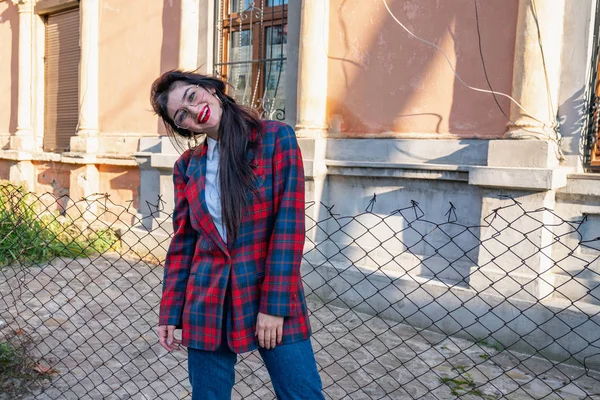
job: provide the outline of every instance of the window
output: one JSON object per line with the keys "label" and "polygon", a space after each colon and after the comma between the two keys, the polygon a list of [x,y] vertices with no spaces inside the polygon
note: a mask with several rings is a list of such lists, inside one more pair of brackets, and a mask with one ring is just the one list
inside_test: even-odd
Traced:
{"label": "window", "polygon": [[590,145],[591,143],[589,166],[594,169],[600,168],[600,147],[599,143],[600,135],[600,131],[599,127],[600,123],[600,116],[598,107],[600,98],[598,96],[598,89],[600,89],[600,80],[596,86],[596,92],[594,95],[594,100],[593,113],[591,117],[591,130]]}
{"label": "window", "polygon": [[285,120],[285,86],[287,43],[287,22],[288,0],[217,0],[216,11],[216,49],[214,70],[216,75],[224,79],[231,85],[229,94],[242,104],[256,108],[266,119]]}
{"label": "window", "polygon": [[80,51],[79,43],[80,21],[78,8],[73,8],[69,10],[47,15],[46,20],[45,45],[45,98],[44,123],[45,127],[43,145],[45,151],[63,151],[68,150],[71,137],[76,134],[79,111],[79,73]]}

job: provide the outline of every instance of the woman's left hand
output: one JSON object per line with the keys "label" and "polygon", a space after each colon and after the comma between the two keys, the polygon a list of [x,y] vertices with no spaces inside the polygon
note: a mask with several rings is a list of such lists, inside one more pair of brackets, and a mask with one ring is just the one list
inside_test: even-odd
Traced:
{"label": "woman's left hand", "polygon": [[260,347],[268,349],[273,349],[276,345],[281,343],[282,339],[284,317],[275,316],[264,314],[259,312],[257,317],[256,330],[256,335],[258,339]]}

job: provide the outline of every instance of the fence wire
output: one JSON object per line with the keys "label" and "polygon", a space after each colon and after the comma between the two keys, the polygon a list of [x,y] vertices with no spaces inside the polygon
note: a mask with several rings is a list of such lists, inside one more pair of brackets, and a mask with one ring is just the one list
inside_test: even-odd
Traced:
{"label": "fence wire", "polygon": [[[600,399],[600,241],[586,220],[567,221],[549,209],[527,210],[513,198],[502,198],[480,226],[462,225],[452,202],[443,222],[429,221],[417,201],[393,212],[378,212],[375,195],[364,212],[351,216],[337,215],[333,206],[311,203],[306,206],[307,232],[302,272],[311,318],[313,344],[327,399]],[[96,195],[81,200],[29,193],[6,183],[0,189],[0,399],[182,399],[190,397],[185,351],[168,354],[158,345],[156,333],[164,260],[172,230],[169,214],[162,210],[160,198],[144,216],[132,208],[113,203],[107,195]],[[274,392],[258,352],[239,356],[233,399],[275,399]]]}

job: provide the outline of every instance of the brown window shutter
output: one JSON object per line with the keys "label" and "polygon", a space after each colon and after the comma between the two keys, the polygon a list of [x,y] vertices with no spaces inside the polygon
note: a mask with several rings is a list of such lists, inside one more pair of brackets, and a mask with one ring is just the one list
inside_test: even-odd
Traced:
{"label": "brown window shutter", "polygon": [[67,11],[48,15],[46,26],[45,92],[45,118],[44,151],[63,151],[69,148],[70,138],[76,134],[79,110],[79,74],[80,52],[79,37],[80,27],[79,8]]}

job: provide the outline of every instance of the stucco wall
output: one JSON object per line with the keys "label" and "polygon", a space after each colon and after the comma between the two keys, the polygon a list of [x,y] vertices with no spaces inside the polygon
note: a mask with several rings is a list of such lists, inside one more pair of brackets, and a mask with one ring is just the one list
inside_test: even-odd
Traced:
{"label": "stucco wall", "polygon": [[39,194],[50,193],[58,197],[65,195],[69,195],[71,172],[78,167],[75,165],[51,162],[41,162],[39,163],[34,163],[37,177],[35,183],[35,187],[34,191]]}
{"label": "stucco wall", "polygon": [[127,206],[132,202],[131,207],[138,209],[140,173],[138,167],[131,167],[104,165],[99,165],[100,183],[99,189],[101,193],[108,193],[111,197],[111,201],[117,204]]}
{"label": "stucco wall", "polygon": [[0,160],[0,180],[9,180],[9,178],[11,162],[7,160]]}
{"label": "stucco wall", "polygon": [[[467,137],[491,137],[500,135],[506,131],[506,121],[491,95],[471,91],[458,82],[441,52],[413,38],[387,14],[382,0],[331,0],[330,7],[328,85],[328,118],[332,136],[393,136],[405,133],[450,133]],[[469,0],[442,1],[436,0],[387,0],[391,10],[401,22],[416,35],[442,47],[449,57],[458,74],[471,86],[488,89],[479,52],[474,4]],[[478,2],[483,53],[491,85],[496,91],[511,93],[512,71],[518,4],[518,0],[508,0],[499,2]],[[499,98],[500,105],[508,114],[509,106],[507,99]]]}
{"label": "stucco wall", "polygon": [[101,5],[99,51],[99,80],[99,121],[102,135],[109,136],[121,133],[146,134],[156,133],[159,128],[158,120],[152,114],[149,102],[149,91],[151,83],[162,72],[178,66],[180,0],[160,1],[136,0],[127,1],[113,0],[103,0]]}
{"label": "stucco wall", "polygon": [[9,1],[0,1],[0,93],[3,93],[0,97],[0,147],[3,147],[5,143],[3,136],[16,131],[17,125],[17,110],[18,52],[18,7]]}

